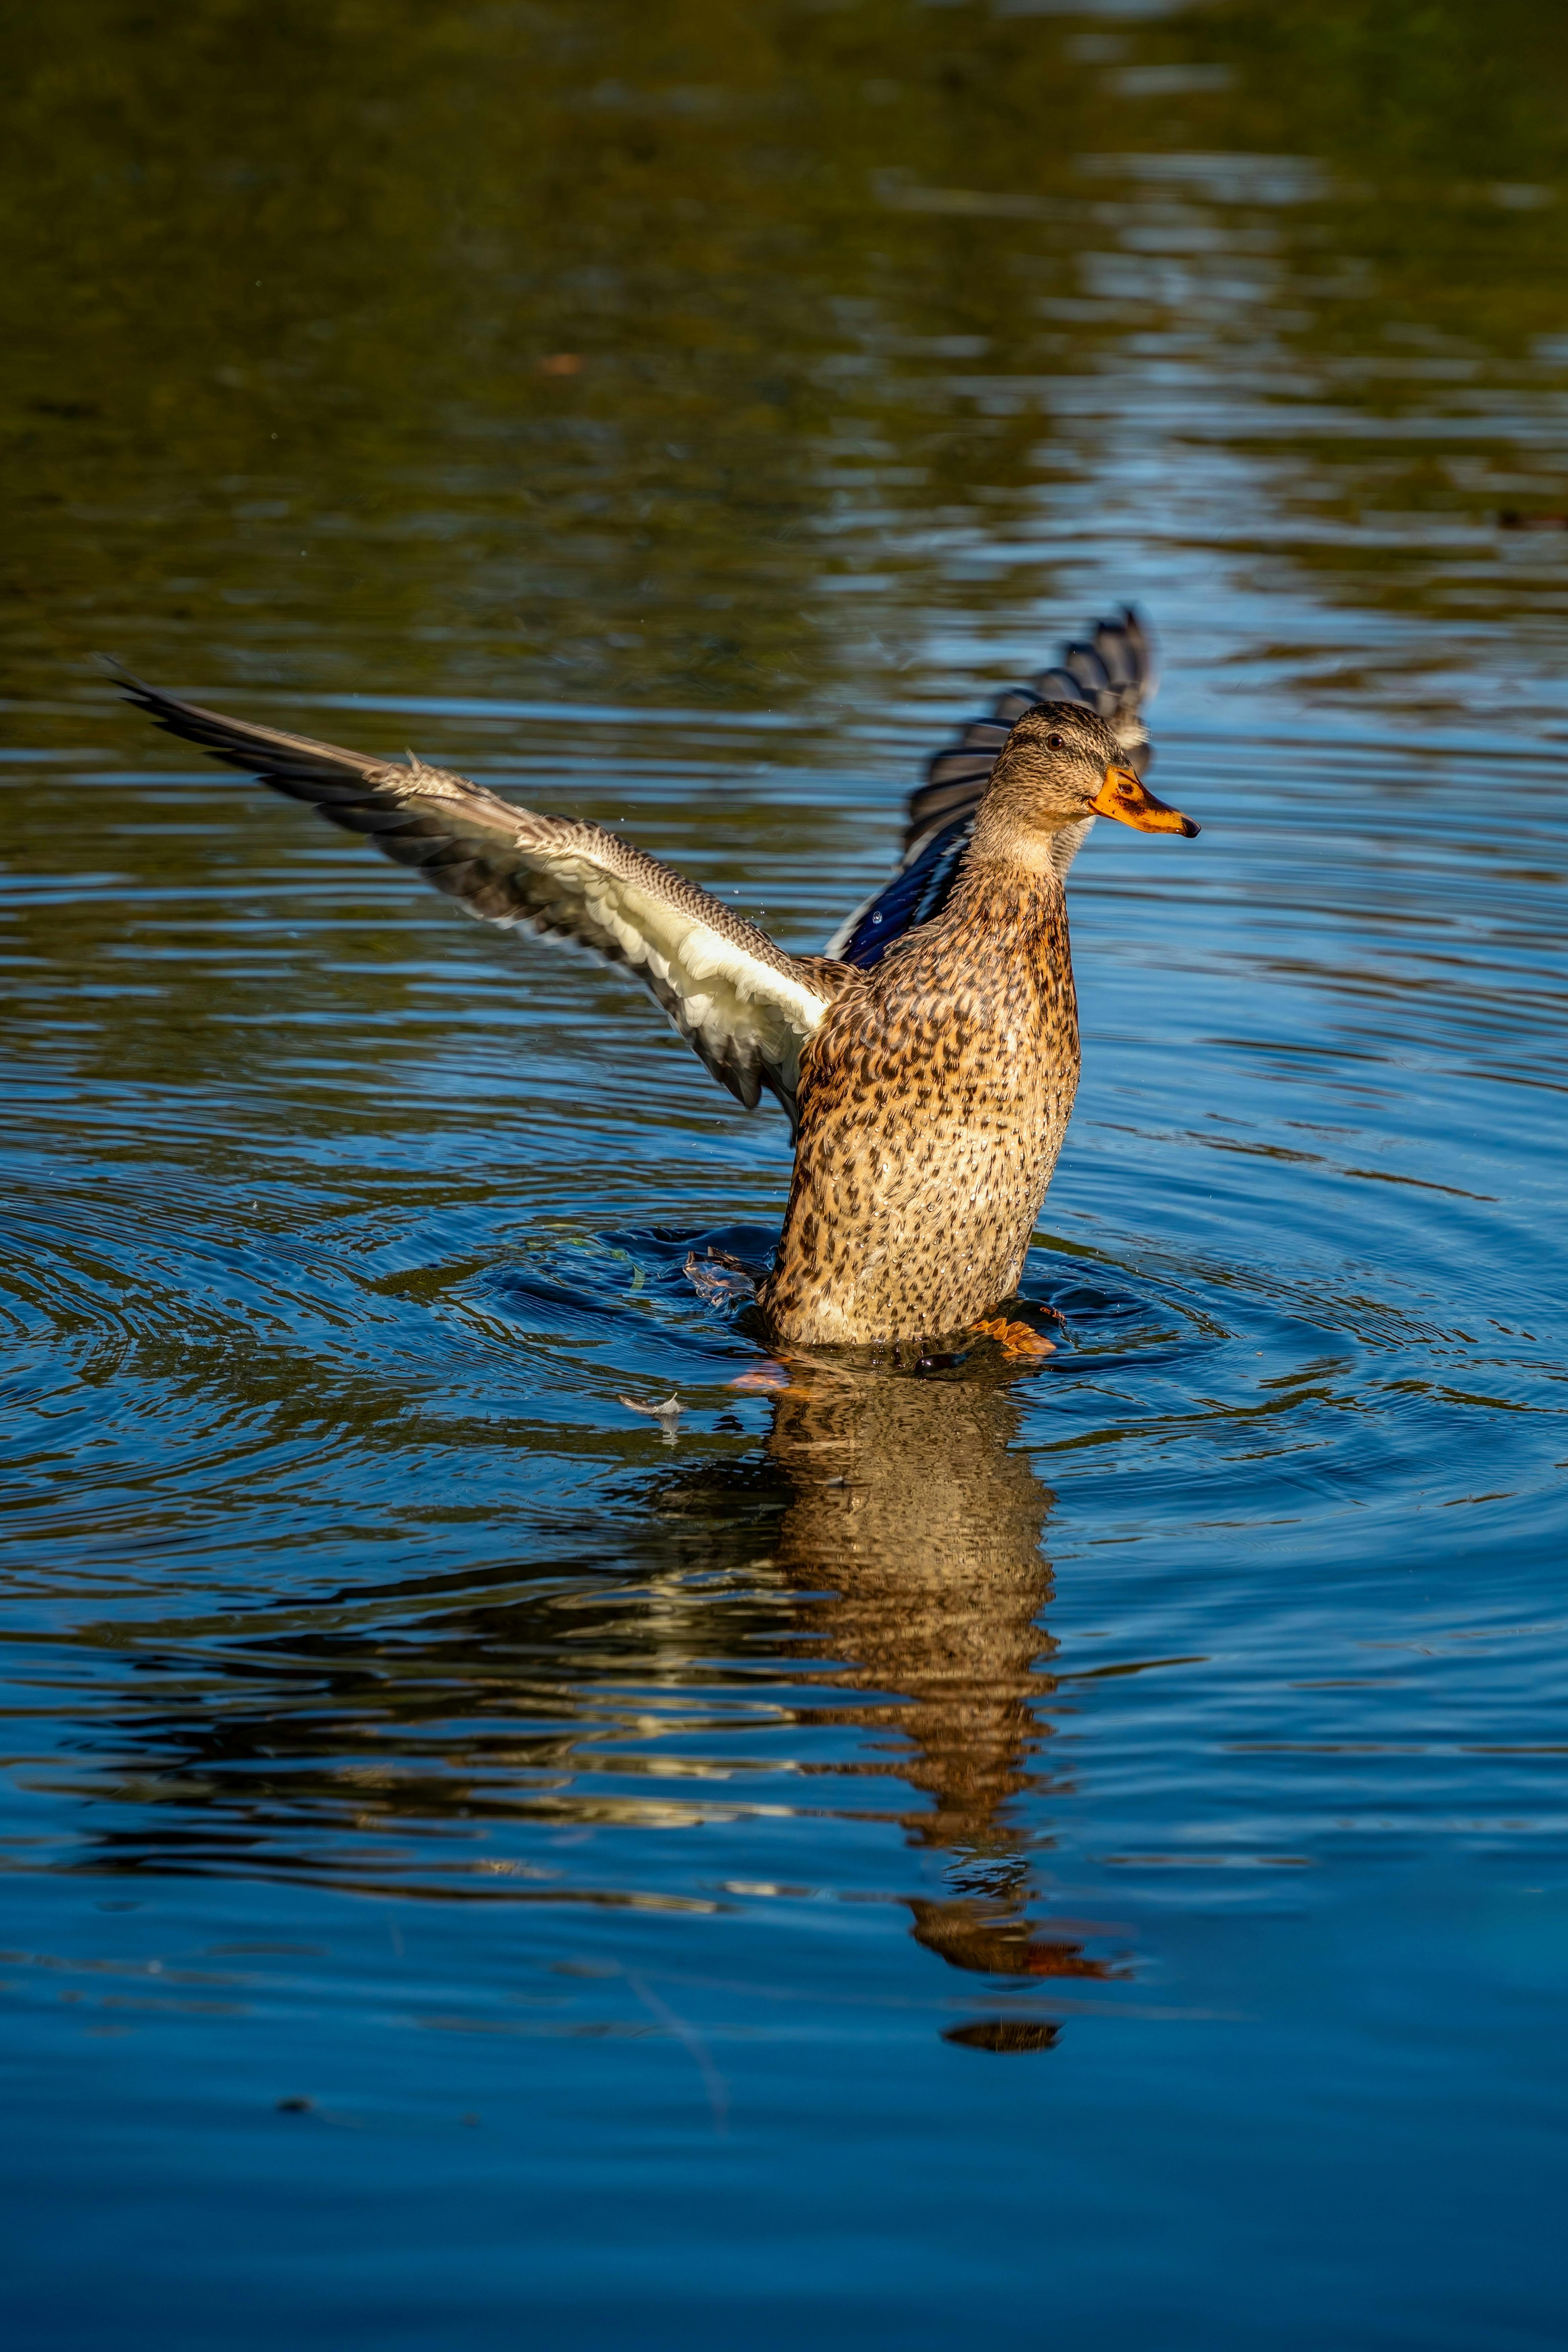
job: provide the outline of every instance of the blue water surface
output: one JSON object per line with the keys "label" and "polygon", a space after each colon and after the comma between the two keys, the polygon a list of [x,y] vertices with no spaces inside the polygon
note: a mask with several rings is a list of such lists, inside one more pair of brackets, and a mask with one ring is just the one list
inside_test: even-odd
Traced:
{"label": "blue water surface", "polygon": [[[1568,410],[1552,10],[1265,10],[844,7],[343,11],[191,9],[172,27],[71,0],[16,63],[17,124],[6,388],[20,466],[0,812],[4,1746],[0,1995],[7,2341],[50,2350],[1012,2344],[1501,2352],[1562,2343],[1568,1882],[1568,1278],[1563,1275]],[[686,1280],[689,1250],[767,1251],[788,1183],[784,1121],[733,1108],[621,975],[479,928],[361,845],[148,730],[88,665],[98,643],[197,698],[366,746],[416,748],[533,804],[615,823],[799,948],[818,946],[890,862],[906,790],[954,723],[1124,594],[1160,633],[1157,788],[1203,824],[1191,845],[1100,826],[1069,886],[1086,1069],[1023,1289],[1066,1318],[1056,1355],[1024,1370],[986,1345],[921,1372],[822,1360],[770,1389],[755,1328]]]}

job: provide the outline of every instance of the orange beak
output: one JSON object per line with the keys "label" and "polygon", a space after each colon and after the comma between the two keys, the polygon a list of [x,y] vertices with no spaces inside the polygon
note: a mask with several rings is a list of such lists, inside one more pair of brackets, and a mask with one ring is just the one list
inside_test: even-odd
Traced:
{"label": "orange beak", "polygon": [[1190,838],[1200,833],[1198,824],[1152,794],[1131,768],[1108,767],[1102,786],[1092,804],[1095,813],[1114,818],[1139,831],[1153,833],[1173,833]]}

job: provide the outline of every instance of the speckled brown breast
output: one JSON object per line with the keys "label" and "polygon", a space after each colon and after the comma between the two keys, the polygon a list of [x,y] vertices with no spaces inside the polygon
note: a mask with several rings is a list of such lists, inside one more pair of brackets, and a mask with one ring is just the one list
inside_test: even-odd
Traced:
{"label": "speckled brown breast", "polygon": [[781,1339],[819,1344],[932,1338],[963,1329],[1013,1293],[1066,1129],[1079,1069],[1079,1038],[1065,906],[1056,876],[977,867],[966,873],[944,915],[915,934],[834,1005],[803,1056],[796,1161],[781,1250],[758,1298]]}

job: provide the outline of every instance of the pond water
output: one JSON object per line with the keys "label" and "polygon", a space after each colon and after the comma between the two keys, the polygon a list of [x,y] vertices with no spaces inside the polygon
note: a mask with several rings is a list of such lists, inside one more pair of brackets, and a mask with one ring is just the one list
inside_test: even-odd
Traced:
{"label": "pond water", "polygon": [[[939,2345],[1086,2330],[1110,2347],[1523,2347],[1562,2343],[1568,1879],[1568,1287],[1563,1260],[1568,690],[1568,53],[1547,0],[1302,0],[1206,7],[581,1],[521,5],[61,0],[4,28],[0,416],[8,445],[0,952],[7,997],[0,1331],[5,1382],[4,2176],[10,2341],[31,2347]],[[681,1275],[693,1243],[766,1249],[788,1181],[784,1121],[739,1112],[615,973],[480,929],[353,842],[151,731],[90,666],[100,646],[175,691],[376,750],[408,745],[540,806],[610,821],[805,949],[888,869],[906,791],[952,724],[1122,596],[1160,635],[1157,787],[1204,824],[1191,845],[1099,828],[1070,883],[1086,1075],[1024,1287],[1068,1326],[1041,1370],[977,1353],[931,1378],[812,1366],[783,1397],[743,1385],[760,1346]],[[678,1434],[626,1409],[679,1392]]]}

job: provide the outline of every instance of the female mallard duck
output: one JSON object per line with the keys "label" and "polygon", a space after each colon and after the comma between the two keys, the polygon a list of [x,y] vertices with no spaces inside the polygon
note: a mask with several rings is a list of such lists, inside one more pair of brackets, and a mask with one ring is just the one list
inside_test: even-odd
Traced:
{"label": "female mallard duck", "polygon": [[[933,762],[926,786],[912,797],[903,864],[890,884],[846,925],[825,955],[794,955],[686,878],[595,824],[537,814],[417,760],[397,764],[214,713],[128,679],[126,694],[166,729],[361,834],[486,920],[571,939],[636,971],[713,1075],[748,1108],[766,1086],[788,1109],[797,1139],[793,1182],[777,1259],[755,1295],[778,1339],[805,1344],[923,1340],[974,1328],[1013,1294],[1061,1144],[1078,1082],[1079,1048],[1062,877],[1097,814],[1144,831],[1195,835],[1198,826],[1152,796],[1139,777],[1148,654],[1131,612],[998,704]],[[991,1327],[1027,1345],[1023,1326]]]}

